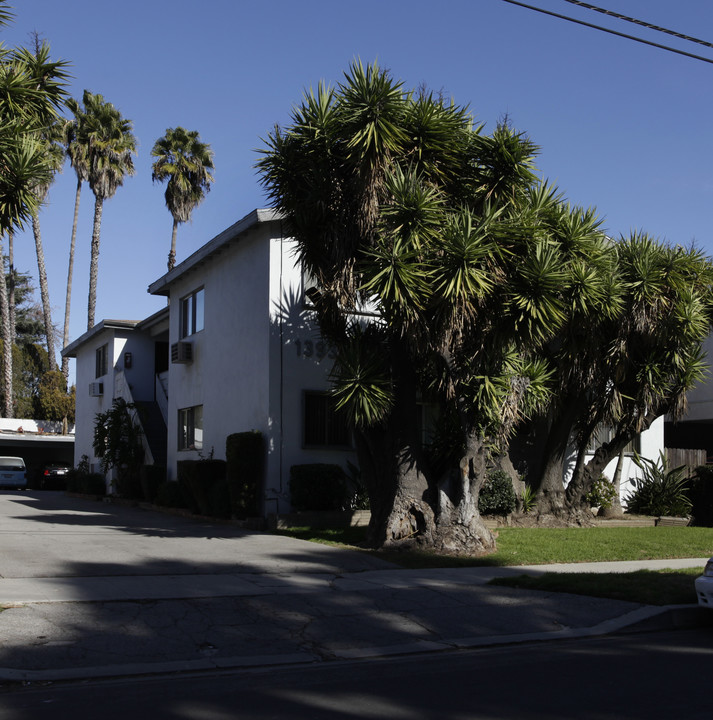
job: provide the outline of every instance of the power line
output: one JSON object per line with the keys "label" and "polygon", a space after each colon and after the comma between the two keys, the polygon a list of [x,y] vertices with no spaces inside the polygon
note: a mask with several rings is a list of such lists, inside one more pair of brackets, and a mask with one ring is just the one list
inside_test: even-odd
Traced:
{"label": "power line", "polygon": [[569,3],[629,22],[660,32],[668,34],[684,40],[702,45],[709,48],[713,48],[713,43],[679,33],[678,32],[624,15],[577,0],[564,0]]}
{"label": "power line", "polygon": [[613,30],[557,13],[540,8],[515,0],[502,0],[505,2],[571,22],[588,27],[620,37],[681,55],[708,63],[713,65],[713,59],[708,58],[690,53],[667,46]]}

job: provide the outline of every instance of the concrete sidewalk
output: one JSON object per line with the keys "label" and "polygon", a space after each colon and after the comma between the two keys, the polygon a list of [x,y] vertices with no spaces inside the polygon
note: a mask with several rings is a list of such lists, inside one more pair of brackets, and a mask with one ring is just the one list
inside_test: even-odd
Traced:
{"label": "concrete sidewalk", "polygon": [[247,533],[228,526],[209,526],[194,520],[49,494],[0,494],[0,535],[7,551],[0,554],[0,603],[8,609],[0,613],[0,682],[32,682],[350,659],[602,634],[646,622],[683,624],[701,619],[696,606],[673,609],[555,593],[532,592],[484,585],[494,576],[552,571],[628,571],[645,567],[665,568],[702,566],[707,559],[535,567],[404,570],[363,554],[261,533]]}

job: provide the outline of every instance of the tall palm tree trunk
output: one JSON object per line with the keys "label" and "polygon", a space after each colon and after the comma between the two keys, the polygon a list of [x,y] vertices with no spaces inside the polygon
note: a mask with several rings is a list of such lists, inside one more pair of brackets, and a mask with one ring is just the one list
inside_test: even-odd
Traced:
{"label": "tall palm tree trunk", "polygon": [[172,235],[170,252],[169,253],[167,266],[169,272],[175,267],[177,234],[178,220],[174,217],[173,222]]}
{"label": "tall palm tree trunk", "polygon": [[15,293],[15,279],[14,256],[14,230],[11,228],[8,232],[8,282],[7,286],[11,337],[12,344],[14,345],[16,338],[16,316]]}
{"label": "tall palm tree trunk", "polygon": [[[0,314],[2,315],[3,367],[4,411],[4,417],[9,418],[14,417],[14,403],[12,377],[13,373],[12,352],[13,347],[10,323],[10,316],[7,287],[4,271],[0,273]],[[0,234],[0,259],[3,257],[2,238]]]}
{"label": "tall palm tree trunk", "polygon": [[[76,193],[73,223],[70,246],[66,292],[64,323],[63,336],[63,348],[69,344],[69,332],[70,312],[75,249],[82,181],[78,178]],[[66,380],[68,380],[69,374],[69,358],[62,356],[61,368]]]}
{"label": "tall palm tree trunk", "polygon": [[57,371],[57,364],[54,343],[54,329],[51,314],[51,308],[44,254],[41,236],[39,217],[35,211],[32,216],[33,233],[35,240],[40,289],[44,323],[48,355],[49,367],[50,371]]}
{"label": "tall palm tree trunk", "polygon": [[100,234],[103,205],[103,199],[96,195],[95,202],[95,207],[91,248],[89,287],[88,304],[88,321],[87,330],[91,329],[95,323],[96,296],[97,290],[98,267],[100,240]]}

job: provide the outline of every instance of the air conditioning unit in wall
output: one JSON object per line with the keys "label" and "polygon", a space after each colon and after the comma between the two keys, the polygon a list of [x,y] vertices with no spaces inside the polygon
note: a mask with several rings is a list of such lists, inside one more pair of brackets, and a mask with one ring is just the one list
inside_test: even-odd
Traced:
{"label": "air conditioning unit in wall", "polygon": [[183,364],[191,363],[193,359],[192,344],[185,342],[178,342],[171,345],[171,362]]}
{"label": "air conditioning unit in wall", "polygon": [[89,384],[89,395],[93,397],[98,397],[103,396],[103,382],[93,382]]}

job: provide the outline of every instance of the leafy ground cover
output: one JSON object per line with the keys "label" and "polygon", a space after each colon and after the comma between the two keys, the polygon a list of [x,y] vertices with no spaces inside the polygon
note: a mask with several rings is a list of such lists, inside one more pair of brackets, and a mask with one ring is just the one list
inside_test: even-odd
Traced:
{"label": "leafy ground cover", "polygon": [[552,592],[560,592],[621,600],[654,605],[687,604],[694,604],[696,599],[694,579],[702,573],[703,567],[683,569],[654,571],[644,570],[627,573],[547,573],[537,577],[524,575],[505,578],[495,578],[489,584],[525,589]]}

